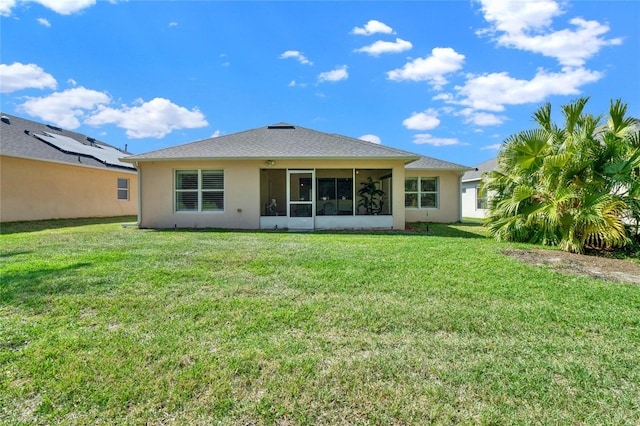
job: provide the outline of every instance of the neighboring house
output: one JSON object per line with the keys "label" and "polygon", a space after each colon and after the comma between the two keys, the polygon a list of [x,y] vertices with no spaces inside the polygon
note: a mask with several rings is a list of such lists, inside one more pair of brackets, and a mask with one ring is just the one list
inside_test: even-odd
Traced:
{"label": "neighboring house", "polygon": [[64,130],[54,126],[42,124],[7,114],[2,114],[0,140],[0,222],[63,218],[103,217],[137,214],[137,172],[131,164],[122,162],[119,158],[129,154],[114,147],[81,134]]}
{"label": "neighboring house", "polygon": [[479,164],[472,170],[465,173],[462,178],[462,216],[470,218],[485,218],[488,213],[487,196],[480,191],[481,180],[484,173],[494,170],[497,166],[497,157]]}
{"label": "neighboring house", "polygon": [[[459,180],[466,167],[433,159],[423,158],[416,154],[348,137],[325,133],[285,123],[273,125],[127,157],[122,160],[137,166],[140,185],[139,226],[147,228],[202,227],[248,229],[336,229],[369,228],[404,229],[406,220],[426,220],[425,211],[433,212],[433,220],[455,221],[460,219]],[[379,192],[374,196],[376,203],[367,209],[358,193],[370,180]],[[405,165],[419,160],[422,166],[405,171]]]}

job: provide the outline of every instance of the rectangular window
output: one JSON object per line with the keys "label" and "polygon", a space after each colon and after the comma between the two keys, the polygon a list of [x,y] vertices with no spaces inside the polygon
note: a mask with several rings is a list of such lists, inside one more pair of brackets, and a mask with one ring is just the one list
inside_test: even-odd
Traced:
{"label": "rectangular window", "polygon": [[118,178],[117,181],[117,199],[126,201],[129,200],[129,179],[122,178]]}
{"label": "rectangular window", "polygon": [[476,208],[479,210],[483,209],[487,209],[487,201],[486,192],[484,193],[482,192],[480,187],[476,185],[475,190],[476,188]]}
{"label": "rectangular window", "polygon": [[430,208],[438,208],[438,177],[407,177],[405,180],[405,208],[412,208],[423,209]]}
{"label": "rectangular window", "polygon": [[224,170],[177,170],[175,176],[175,211],[194,212],[224,211]]}

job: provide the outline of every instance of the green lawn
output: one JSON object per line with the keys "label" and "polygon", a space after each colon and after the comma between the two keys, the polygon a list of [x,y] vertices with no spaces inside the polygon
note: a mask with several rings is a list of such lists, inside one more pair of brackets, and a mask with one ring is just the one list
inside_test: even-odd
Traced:
{"label": "green lawn", "polygon": [[476,224],[454,225],[430,224],[429,233],[303,233],[141,230],[120,225],[123,220],[63,221],[3,225],[0,240],[0,424],[326,424],[640,424],[640,287],[560,274],[538,266],[522,264],[500,253],[507,246],[484,238],[484,229]]}

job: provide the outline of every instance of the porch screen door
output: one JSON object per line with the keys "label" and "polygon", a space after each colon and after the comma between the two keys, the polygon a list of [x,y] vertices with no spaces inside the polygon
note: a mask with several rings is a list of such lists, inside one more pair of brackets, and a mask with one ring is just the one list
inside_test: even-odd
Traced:
{"label": "porch screen door", "polygon": [[314,229],[314,204],[315,200],[314,179],[314,170],[288,170],[288,182],[287,186],[288,198],[289,229]]}

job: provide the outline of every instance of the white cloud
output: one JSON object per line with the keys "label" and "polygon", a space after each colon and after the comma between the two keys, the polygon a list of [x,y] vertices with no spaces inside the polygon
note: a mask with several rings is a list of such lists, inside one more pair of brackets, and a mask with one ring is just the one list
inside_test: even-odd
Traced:
{"label": "white cloud", "polygon": [[294,58],[298,60],[301,64],[305,64],[312,65],[314,64],[306,58],[302,53],[298,51],[288,50],[281,54],[279,58],[282,59],[290,58]]}
{"label": "white cloud", "polygon": [[15,7],[16,1],[17,0],[0,0],[0,16],[10,16],[12,8]]}
{"label": "white cloud", "polygon": [[359,137],[358,139],[365,141],[371,142],[377,144],[381,144],[381,138],[376,135],[371,134],[367,134]]}
{"label": "white cloud", "polygon": [[59,14],[64,15],[69,15],[80,11],[85,8],[90,7],[96,4],[96,0],[31,0],[44,6],[54,11]]}
{"label": "white cloud", "polygon": [[478,126],[489,126],[502,124],[506,118],[503,116],[499,116],[494,114],[483,112],[479,112],[475,111],[471,108],[466,108],[459,112],[459,115],[466,116],[465,123],[471,123]]}
{"label": "white cloud", "polygon": [[454,138],[440,138],[434,137],[429,134],[415,134],[414,137],[413,143],[418,144],[426,144],[431,145],[437,147],[443,146],[460,145],[464,145],[458,139]]}
{"label": "white cloud", "polygon": [[530,2],[507,2],[500,0],[481,0],[482,10],[486,20],[492,24],[491,28],[479,32],[479,34],[491,33],[499,45],[540,54],[557,59],[562,66],[583,66],[586,60],[594,56],[605,46],[622,44],[622,40],[618,38],[606,39],[601,37],[609,31],[609,27],[596,21],[588,21],[582,18],[573,18],[569,22],[576,29],[564,29],[556,31],[551,28],[553,18],[564,13],[557,2],[549,0]]}
{"label": "white cloud", "polygon": [[393,29],[387,25],[379,21],[375,20],[369,20],[363,28],[358,27],[354,27],[351,33],[358,35],[363,35],[367,36],[378,33],[389,34],[394,33]]}
{"label": "white cloud", "polygon": [[32,116],[38,117],[53,124],[69,129],[74,129],[80,126],[80,120],[84,115],[86,110],[91,110],[100,105],[110,103],[110,97],[105,93],[92,90],[81,87],[67,90],[63,92],[57,92],[47,96],[36,98],[29,98],[20,108]]}
{"label": "white cloud", "polygon": [[579,18],[574,18],[569,22],[578,28],[574,31],[567,29],[546,34],[532,36],[520,33],[504,35],[498,39],[500,43],[506,46],[541,54],[545,56],[556,58],[561,65],[576,66],[582,66],[590,58],[597,54],[603,46],[618,45],[623,42],[620,38],[605,40],[602,36],[609,31],[609,27],[594,21],[589,21]]}
{"label": "white cloud", "polygon": [[382,41],[380,40],[373,43],[372,44],[355,50],[355,52],[361,52],[366,53],[373,56],[377,56],[384,53],[399,53],[408,50],[410,50],[413,46],[411,42],[396,38],[395,42]]}
{"label": "white cloud", "polygon": [[519,1],[489,0],[480,0],[482,11],[486,20],[494,24],[493,30],[495,30],[513,34],[529,28],[534,29],[539,29],[547,27],[551,25],[553,17],[558,16],[564,13],[557,2],[553,0]]}
{"label": "white cloud", "polygon": [[438,88],[447,83],[447,80],[443,77],[447,74],[461,69],[466,56],[456,52],[453,48],[433,48],[431,56],[424,58],[418,58],[411,62],[405,64],[403,68],[394,70],[387,72],[388,79],[398,81],[406,80],[417,81],[427,81]]}
{"label": "white cloud", "polygon": [[499,144],[494,144],[485,146],[480,148],[480,150],[500,150],[502,146],[502,144],[498,143]]}
{"label": "white cloud", "polygon": [[431,98],[433,99],[431,100],[441,100],[446,102],[450,102],[454,100],[453,95],[449,93],[439,93]]}
{"label": "white cloud", "polygon": [[221,136],[221,132],[218,128],[211,136],[211,138],[216,138],[220,136]]}
{"label": "white cloud", "polygon": [[178,22],[173,21],[169,23],[169,27],[177,27],[179,25]]}
{"label": "white cloud", "polygon": [[[69,15],[80,11],[96,4],[96,0],[20,0],[20,2],[35,2],[61,15]],[[10,16],[13,8],[17,5],[18,1],[14,0],[0,0],[0,16]],[[117,0],[110,0],[111,3],[115,3]]]}
{"label": "white cloud", "polygon": [[307,84],[305,83],[299,83],[294,80],[293,80],[287,85],[290,87],[303,87],[303,88],[307,86]]}
{"label": "white cloud", "polygon": [[438,118],[438,112],[434,109],[430,108],[423,112],[417,113],[414,112],[411,116],[403,121],[403,125],[408,129],[415,130],[430,130],[436,128],[440,124],[440,120]]}
{"label": "white cloud", "polygon": [[130,107],[125,105],[118,109],[103,106],[99,106],[97,111],[85,120],[86,124],[94,125],[113,124],[126,130],[128,138],[161,138],[175,130],[189,128],[200,128],[208,125],[205,116],[196,108],[191,111],[183,107],[179,106],[164,98],[156,98],[148,102],[137,100],[138,105]]}
{"label": "white cloud", "polygon": [[41,68],[34,64],[24,64],[16,62],[11,65],[0,64],[0,93],[8,93],[30,88],[41,89],[50,88],[48,89],[56,89],[57,83],[53,76],[47,73]]}
{"label": "white cloud", "polygon": [[463,99],[458,101],[450,100],[449,102],[467,106],[475,110],[504,111],[504,105],[516,105],[540,102],[553,95],[575,95],[580,94],[580,87],[586,84],[595,82],[602,78],[602,73],[581,68],[575,68],[565,67],[558,73],[550,73],[544,70],[538,70],[533,80],[526,80],[516,79],[510,76],[505,72],[488,74],[477,76],[470,76],[464,85],[455,87],[457,94]]}
{"label": "white cloud", "polygon": [[49,21],[47,19],[43,18],[38,18],[37,21],[40,24],[46,27],[51,27],[51,25]]}
{"label": "white cloud", "polygon": [[342,65],[344,66],[339,67],[334,70],[326,72],[319,74],[318,78],[318,82],[325,82],[323,81],[336,82],[342,80],[348,79],[347,65]]}
{"label": "white cloud", "polygon": [[482,112],[475,112],[470,116],[468,121],[476,125],[481,126],[487,126],[498,125],[503,123],[505,119],[503,117],[488,113]]}

